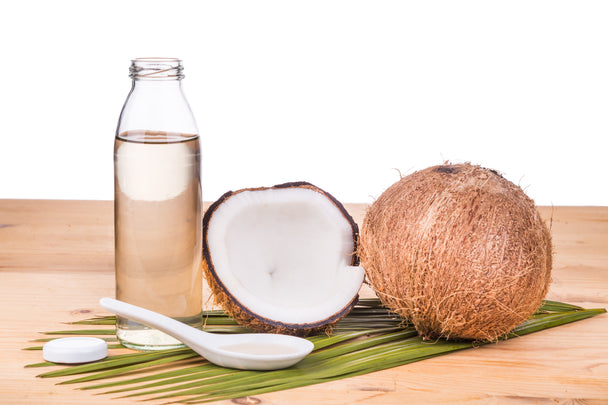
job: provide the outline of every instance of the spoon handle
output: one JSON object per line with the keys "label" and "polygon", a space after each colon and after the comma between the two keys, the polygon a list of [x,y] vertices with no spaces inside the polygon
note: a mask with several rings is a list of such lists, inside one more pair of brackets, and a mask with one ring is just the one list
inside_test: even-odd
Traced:
{"label": "spoon handle", "polygon": [[211,335],[207,333],[166,316],[140,307],[107,297],[100,298],[100,305],[107,310],[115,314],[146,325],[157,329],[179,340],[188,346],[199,343],[202,339],[212,339]]}

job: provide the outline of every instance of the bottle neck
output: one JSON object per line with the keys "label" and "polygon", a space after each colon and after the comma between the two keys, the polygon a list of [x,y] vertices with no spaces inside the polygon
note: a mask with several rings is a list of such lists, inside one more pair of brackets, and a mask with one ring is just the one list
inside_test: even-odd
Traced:
{"label": "bottle neck", "polygon": [[124,105],[120,116],[116,134],[120,135],[132,131],[164,132],[168,133],[197,134],[198,132],[194,118],[182,90],[181,81],[184,77],[181,60],[172,58],[141,58],[132,60],[130,75],[133,81],[131,90]]}
{"label": "bottle neck", "polygon": [[145,92],[150,96],[154,96],[155,93],[165,93],[170,92],[169,96],[182,96],[182,85],[181,81],[173,80],[164,80],[160,81],[152,80],[135,80],[135,78],[132,82],[132,87],[131,91]]}

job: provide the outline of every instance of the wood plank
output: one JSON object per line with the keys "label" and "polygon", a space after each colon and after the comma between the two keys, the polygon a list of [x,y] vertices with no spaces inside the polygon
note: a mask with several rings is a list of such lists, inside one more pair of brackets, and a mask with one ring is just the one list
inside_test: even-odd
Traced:
{"label": "wood plank", "polygon": [[[25,369],[24,365],[41,361],[41,352],[20,350],[30,345],[29,340],[41,337],[37,332],[72,328],[65,323],[104,313],[97,302],[100,297],[114,295],[112,202],[103,201],[0,200],[0,311],[5,329],[0,336],[0,402],[14,404],[58,404],[107,403],[109,396],[96,396],[87,391],[74,390],[72,386],[54,385],[59,381],[34,378],[42,369]],[[587,320],[519,338],[337,382],[259,396],[261,404],[338,404],[353,403],[376,404],[428,403],[480,404],[491,403],[527,404],[583,403],[588,404],[607,403],[608,396],[608,316],[604,314]],[[540,207],[542,216],[551,220],[555,252],[553,281],[548,297],[589,307],[608,307],[608,207]],[[347,208],[360,224],[367,206],[362,204],[347,204]],[[113,404],[128,404],[131,400],[112,400]],[[373,296],[372,290],[364,289],[363,296]]]}

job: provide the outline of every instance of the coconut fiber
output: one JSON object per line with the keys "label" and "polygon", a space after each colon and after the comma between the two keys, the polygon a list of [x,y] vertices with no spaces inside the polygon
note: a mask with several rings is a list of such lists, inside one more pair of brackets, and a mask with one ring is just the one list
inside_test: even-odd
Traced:
{"label": "coconut fiber", "polygon": [[548,290],[552,261],[551,235],[548,227],[540,217],[534,203],[521,189],[494,171],[470,164],[447,164],[428,168],[405,177],[387,189],[369,208],[361,230],[359,254],[369,282],[384,304],[411,322],[425,339],[449,338],[454,339],[493,340],[510,331],[536,311]]}

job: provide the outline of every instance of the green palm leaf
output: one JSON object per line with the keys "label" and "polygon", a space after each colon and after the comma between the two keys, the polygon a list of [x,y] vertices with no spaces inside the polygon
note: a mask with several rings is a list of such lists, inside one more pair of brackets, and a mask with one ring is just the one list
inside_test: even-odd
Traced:
{"label": "green palm leaf", "polygon": [[[376,299],[362,299],[349,315],[337,324],[332,335],[318,335],[307,338],[316,345],[312,354],[296,365],[284,370],[266,371],[247,371],[224,368],[211,364],[188,348],[114,355],[95,363],[65,367],[38,375],[42,378],[81,376],[65,380],[59,384],[81,383],[80,389],[89,390],[110,389],[102,393],[144,397],[148,400],[166,400],[171,398],[183,403],[201,403],[260,394],[338,380],[402,365],[483,344],[483,342],[437,340],[433,342],[423,341],[412,326],[386,308]],[[554,301],[544,301],[538,312],[501,339],[508,339],[597,315],[606,311],[602,309],[589,309]],[[204,330],[221,333],[241,333],[250,331],[240,326],[223,311],[206,311],[204,319]],[[87,329],[47,332],[46,335],[114,335],[116,330],[109,328],[91,329],[89,325],[100,326],[113,325],[116,317],[106,316],[78,321],[76,325],[87,325]],[[44,362],[25,366],[30,367],[54,366],[55,363]],[[40,350],[39,345],[26,350]],[[108,337],[108,341],[115,343],[116,339]],[[40,343],[49,339],[37,339]],[[110,348],[121,347],[118,343]]]}

